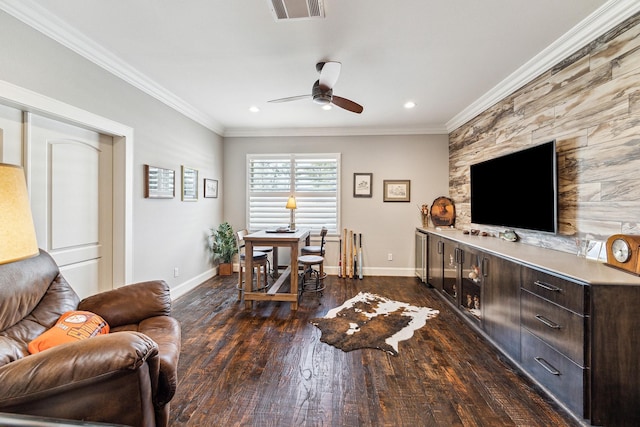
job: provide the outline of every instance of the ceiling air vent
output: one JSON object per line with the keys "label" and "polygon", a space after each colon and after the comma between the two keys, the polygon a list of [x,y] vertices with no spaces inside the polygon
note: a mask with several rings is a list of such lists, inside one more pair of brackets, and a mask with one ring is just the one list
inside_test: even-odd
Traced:
{"label": "ceiling air vent", "polygon": [[271,11],[276,21],[296,19],[301,19],[324,18],[324,11],[323,0],[267,0],[270,6]]}

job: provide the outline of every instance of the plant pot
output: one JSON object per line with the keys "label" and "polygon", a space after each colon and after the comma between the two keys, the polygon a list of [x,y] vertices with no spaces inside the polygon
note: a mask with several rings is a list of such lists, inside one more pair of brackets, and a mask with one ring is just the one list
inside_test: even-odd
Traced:
{"label": "plant pot", "polygon": [[233,271],[233,264],[231,263],[220,263],[218,267],[218,275],[223,276],[228,276],[232,275]]}

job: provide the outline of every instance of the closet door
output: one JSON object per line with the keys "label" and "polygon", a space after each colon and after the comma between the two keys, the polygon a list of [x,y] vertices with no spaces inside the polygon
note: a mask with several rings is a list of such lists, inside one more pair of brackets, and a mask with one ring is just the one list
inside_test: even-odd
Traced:
{"label": "closet door", "polygon": [[81,298],[112,288],[112,138],[92,131],[33,114],[27,114],[27,160],[32,208],[39,246],[49,252],[57,262],[62,273]]}

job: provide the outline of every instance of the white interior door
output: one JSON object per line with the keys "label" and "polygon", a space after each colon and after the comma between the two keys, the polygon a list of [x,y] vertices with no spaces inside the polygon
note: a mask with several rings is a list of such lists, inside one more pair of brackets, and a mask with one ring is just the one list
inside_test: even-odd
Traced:
{"label": "white interior door", "polygon": [[56,261],[62,273],[81,298],[112,288],[112,157],[113,141],[111,137],[30,113],[27,121],[28,135],[27,153],[30,181],[31,203],[39,246],[49,252]]}

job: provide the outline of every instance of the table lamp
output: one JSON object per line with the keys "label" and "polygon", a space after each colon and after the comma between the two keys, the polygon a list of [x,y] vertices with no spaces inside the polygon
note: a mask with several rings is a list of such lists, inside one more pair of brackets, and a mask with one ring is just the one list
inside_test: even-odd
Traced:
{"label": "table lamp", "polygon": [[19,166],[0,163],[0,264],[10,263],[38,255],[39,251],[30,207],[29,200],[23,168]]}
{"label": "table lamp", "polygon": [[290,196],[287,202],[286,207],[288,209],[290,209],[290,227],[289,225],[290,230],[295,230],[295,210],[297,207],[296,200],[294,196]]}

